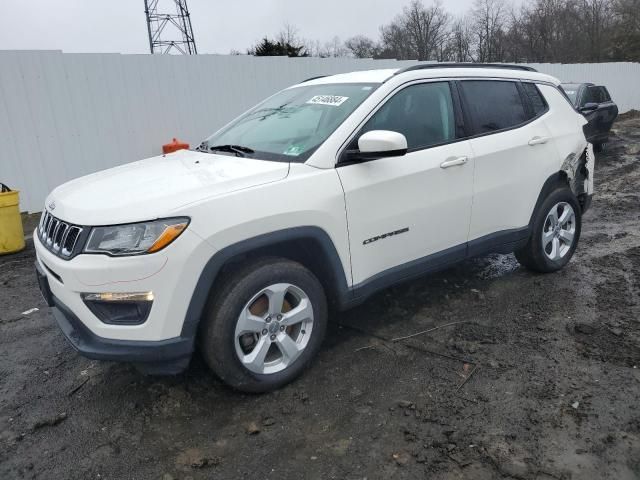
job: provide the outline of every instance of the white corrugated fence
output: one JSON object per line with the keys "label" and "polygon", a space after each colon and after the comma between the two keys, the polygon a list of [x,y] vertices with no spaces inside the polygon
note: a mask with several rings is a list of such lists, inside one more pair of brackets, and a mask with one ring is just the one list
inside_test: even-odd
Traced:
{"label": "white corrugated fence", "polygon": [[[69,54],[56,51],[0,51],[0,181],[21,191],[21,210],[40,211],[48,191],[71,178],[161,153],[161,144],[168,143],[174,136],[194,145],[240,113],[267,96],[285,87],[313,76],[379,68],[398,68],[416,63],[407,61],[334,58],[299,58],[210,55],[181,56],[100,54]],[[576,65],[532,64],[540,71],[554,75],[564,81],[591,81],[605,84],[622,111],[640,108],[640,63],[610,63]]]}

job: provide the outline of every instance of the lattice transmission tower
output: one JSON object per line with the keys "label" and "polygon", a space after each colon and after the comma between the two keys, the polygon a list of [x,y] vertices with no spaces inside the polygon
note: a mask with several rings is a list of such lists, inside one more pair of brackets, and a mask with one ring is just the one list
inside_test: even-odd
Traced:
{"label": "lattice transmission tower", "polygon": [[150,49],[151,53],[164,53],[197,54],[197,50],[189,12],[186,0],[144,0],[147,21]]}

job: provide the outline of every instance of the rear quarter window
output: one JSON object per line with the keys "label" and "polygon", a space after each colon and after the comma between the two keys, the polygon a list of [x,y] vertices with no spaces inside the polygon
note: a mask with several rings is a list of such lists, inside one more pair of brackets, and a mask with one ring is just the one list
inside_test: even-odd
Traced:
{"label": "rear quarter window", "polygon": [[547,104],[543,96],[540,92],[537,86],[533,83],[524,82],[520,85],[522,85],[524,91],[529,101],[532,112],[532,117],[536,117],[544,113],[547,109]]}
{"label": "rear quarter window", "polygon": [[467,109],[474,125],[475,134],[488,133],[514,127],[525,122],[529,119],[522,98],[515,82],[509,81],[481,80],[463,80],[460,84]]}

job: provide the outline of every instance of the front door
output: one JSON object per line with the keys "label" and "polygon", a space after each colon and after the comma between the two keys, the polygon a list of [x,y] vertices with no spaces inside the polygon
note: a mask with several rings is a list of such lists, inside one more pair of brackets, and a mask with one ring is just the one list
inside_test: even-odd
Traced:
{"label": "front door", "polygon": [[396,280],[418,263],[422,264],[444,262],[464,257],[470,220],[474,161],[469,141],[456,139],[456,124],[449,82],[414,83],[398,91],[371,117],[355,137],[349,148],[357,148],[357,138],[363,133],[373,130],[390,130],[405,134],[409,151],[404,155],[336,167],[345,193],[354,286],[362,286],[383,272],[392,275]]}

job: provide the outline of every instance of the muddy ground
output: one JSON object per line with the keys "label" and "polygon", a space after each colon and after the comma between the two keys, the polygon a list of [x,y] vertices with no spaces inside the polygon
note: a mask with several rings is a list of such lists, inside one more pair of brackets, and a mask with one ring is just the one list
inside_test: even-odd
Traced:
{"label": "muddy ground", "polygon": [[[538,275],[520,268],[512,255],[497,255],[468,262],[434,276],[385,291],[355,310],[332,316],[333,324],[319,358],[299,381],[270,395],[242,395],[225,388],[196,357],[186,374],[171,378],[142,377],[131,366],[96,362],[79,357],[65,341],[39,295],[33,273],[34,248],[0,259],[0,479],[233,479],[237,478],[320,479],[404,478],[629,479],[640,476],[640,118],[618,121],[610,148],[597,158],[595,203],[584,219],[583,234],[577,254],[567,268],[556,274]],[[454,322],[459,322],[407,340],[389,340]],[[34,307],[41,309],[35,313],[21,314]]]}

